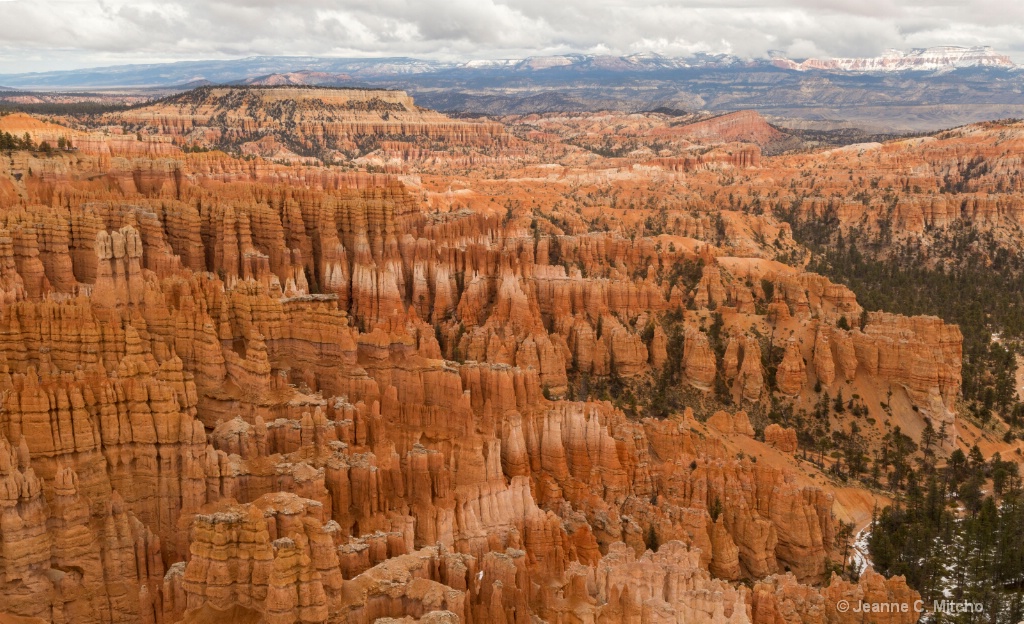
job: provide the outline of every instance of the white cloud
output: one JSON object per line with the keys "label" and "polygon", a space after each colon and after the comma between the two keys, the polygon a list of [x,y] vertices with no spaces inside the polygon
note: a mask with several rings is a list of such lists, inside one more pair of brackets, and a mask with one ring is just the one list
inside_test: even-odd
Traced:
{"label": "white cloud", "polygon": [[16,0],[4,4],[0,21],[0,72],[7,73],[111,64],[257,55],[416,56],[439,58],[496,58],[571,52],[629,53],[649,50],[672,55],[686,55],[697,51],[728,52],[745,56],[762,56],[770,49],[784,50],[795,57],[873,55],[889,47],[919,47],[944,44],[988,44],[1024,62],[1024,3],[1011,0],[781,0],[762,2],[750,0],[293,0]]}

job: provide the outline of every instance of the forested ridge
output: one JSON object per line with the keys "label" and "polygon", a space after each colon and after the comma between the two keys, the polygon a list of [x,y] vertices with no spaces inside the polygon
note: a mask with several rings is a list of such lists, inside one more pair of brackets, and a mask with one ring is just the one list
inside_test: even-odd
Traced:
{"label": "forested ridge", "polygon": [[[959,326],[963,335],[962,413],[1010,441],[1019,436],[1024,420],[1024,407],[1015,392],[1016,357],[1024,340],[1024,260],[989,231],[965,224],[927,232],[926,239],[895,240],[887,228],[871,233],[855,228],[842,230],[833,214],[806,221],[785,210],[779,214],[792,225],[795,238],[813,253],[807,269],[850,287],[866,311],[883,310],[909,315],[934,315]],[[904,575],[911,586],[921,592],[926,608],[941,600],[982,604],[982,613],[933,613],[928,616],[933,622],[968,622],[1015,623],[1024,619],[1024,498],[1017,464],[996,454],[987,462],[976,445],[968,455],[957,449],[944,461],[936,451],[937,440],[945,436],[928,422],[919,444],[896,429],[887,437],[882,456],[867,481],[892,493],[895,503],[875,513],[867,546],[875,568],[888,576]]]}
{"label": "forested ridge", "polygon": [[850,287],[866,311],[882,310],[907,315],[934,315],[959,326],[963,336],[963,403],[965,411],[987,425],[995,412],[1011,427],[1004,434],[1009,441],[1024,425],[1024,405],[1015,396],[1015,357],[1024,343],[1024,259],[996,238],[992,231],[965,225],[930,232],[926,244],[922,239],[894,240],[890,232],[869,233],[859,229],[840,230],[837,220],[827,215],[815,220],[800,220],[791,213],[781,214],[793,227],[794,237],[813,252],[808,269]]}

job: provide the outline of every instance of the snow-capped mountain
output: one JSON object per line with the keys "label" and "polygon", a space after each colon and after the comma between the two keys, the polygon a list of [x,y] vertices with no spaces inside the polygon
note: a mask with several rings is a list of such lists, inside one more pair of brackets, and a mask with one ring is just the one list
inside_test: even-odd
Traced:
{"label": "snow-capped mountain", "polygon": [[800,71],[816,70],[835,71],[880,72],[917,71],[935,71],[959,68],[976,67],[991,67],[1012,68],[1017,67],[1008,56],[996,52],[989,46],[962,47],[958,46],[940,46],[928,48],[919,48],[908,51],[890,50],[880,56],[865,58],[838,58],[824,59],[812,58],[799,62],[778,56],[773,56],[772,61],[777,67]]}
{"label": "snow-capped mountain", "polygon": [[656,53],[640,53],[622,56],[578,54],[487,60],[445,60],[398,57],[388,58],[280,57],[264,56],[230,60],[213,60],[141,65],[128,65],[50,72],[0,75],[0,84],[13,89],[152,88],[190,87],[202,84],[246,83],[265,84],[387,84],[404,88],[410,85],[449,87],[473,80],[544,80],[548,86],[556,86],[560,81],[620,79],[673,81],[690,79],[697,74],[713,75],[717,71],[756,73],[766,70],[815,71],[849,74],[915,72],[923,80],[931,74],[961,69],[980,68],[1004,70],[1020,69],[1010,58],[987,47],[942,46],[908,51],[892,50],[878,57],[792,60],[777,51],[760,58],[744,58],[729,54],[698,53],[685,57],[664,56]]}

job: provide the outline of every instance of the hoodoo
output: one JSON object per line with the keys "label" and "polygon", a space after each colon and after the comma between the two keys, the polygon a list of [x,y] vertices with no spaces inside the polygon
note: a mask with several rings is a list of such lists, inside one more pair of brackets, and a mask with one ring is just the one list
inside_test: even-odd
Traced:
{"label": "hoodoo", "polygon": [[[915,611],[849,613],[839,605],[870,601],[909,604],[946,589],[905,563],[890,534],[924,562],[939,556],[909,537],[934,513],[963,541],[974,517],[1010,519],[1019,489],[1017,399],[1012,396],[1018,291],[996,287],[1021,267],[1008,252],[1021,238],[1020,122],[980,124],[926,137],[824,150],[748,111],[722,116],[665,112],[542,113],[494,118],[452,116],[420,107],[403,91],[295,86],[204,86],[124,109],[0,117],[5,146],[0,163],[0,623],[290,623],[689,622],[712,624],[911,624]],[[988,317],[952,298],[936,309],[926,293],[956,283],[994,297]],[[904,298],[869,282],[887,275]]]}

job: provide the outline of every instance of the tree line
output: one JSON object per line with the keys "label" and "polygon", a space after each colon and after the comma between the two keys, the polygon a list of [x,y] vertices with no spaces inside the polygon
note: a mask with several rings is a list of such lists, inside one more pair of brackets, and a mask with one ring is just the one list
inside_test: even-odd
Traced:
{"label": "tree line", "polygon": [[982,604],[983,613],[935,613],[932,618],[934,622],[1011,623],[1024,620],[1024,497],[1017,463],[1002,460],[998,453],[987,462],[976,445],[967,455],[957,448],[942,467],[937,462],[933,447],[922,439],[921,453],[901,476],[894,504],[875,514],[868,540],[869,551],[876,569],[887,576],[904,575],[909,585],[920,591],[926,607],[943,600]]}
{"label": "tree line", "polygon": [[[49,153],[53,152],[55,148],[47,141],[42,141],[37,146],[28,133],[21,136],[14,135],[8,132],[0,132],[0,151],[29,150],[37,150],[45,153]],[[61,135],[56,142],[56,150],[65,150],[72,149],[72,142]]]}

